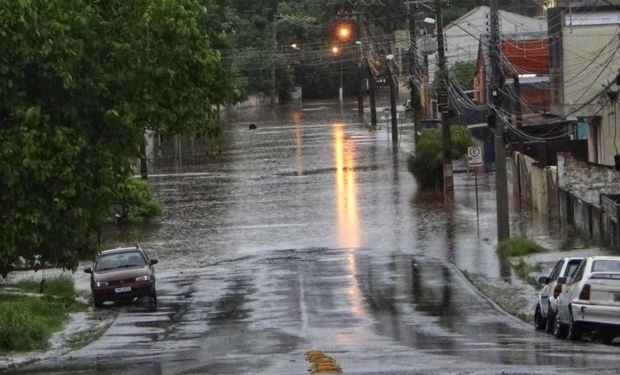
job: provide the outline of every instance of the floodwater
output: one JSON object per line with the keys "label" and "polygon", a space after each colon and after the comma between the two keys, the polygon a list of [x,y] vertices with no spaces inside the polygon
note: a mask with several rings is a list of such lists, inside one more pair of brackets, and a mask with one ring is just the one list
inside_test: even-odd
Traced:
{"label": "floodwater", "polygon": [[[157,265],[159,305],[156,309],[140,304],[107,308],[121,310],[120,316],[101,338],[82,349],[24,368],[21,373],[182,374],[306,374],[305,351],[318,348],[334,358],[346,373],[386,374],[537,373],[616,373],[619,348],[588,343],[569,343],[544,334],[497,310],[470,285],[458,269],[495,278],[509,276],[495,255],[496,222],[492,175],[478,175],[478,220],[473,175],[458,173],[455,178],[454,204],[445,209],[441,194],[420,192],[406,168],[407,153],[412,149],[411,124],[402,125],[399,145],[392,144],[384,120],[377,131],[370,132],[366,123],[358,117],[351,102],[342,107],[329,102],[314,102],[269,108],[242,109],[226,114],[223,136],[217,141],[172,138],[151,151],[150,179],[166,210],[163,219],[106,230],[107,245],[138,242],[161,262]],[[552,244],[557,243],[557,231],[549,220],[512,209],[512,231]]]}

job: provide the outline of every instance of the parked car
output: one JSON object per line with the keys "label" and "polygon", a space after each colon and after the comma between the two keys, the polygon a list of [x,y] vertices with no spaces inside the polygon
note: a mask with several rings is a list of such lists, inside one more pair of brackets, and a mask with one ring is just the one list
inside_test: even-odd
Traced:
{"label": "parked car", "polygon": [[156,304],[157,300],[156,294],[154,265],[159,262],[155,259],[150,259],[140,246],[136,245],[132,247],[123,247],[102,251],[98,256],[94,268],[89,267],[85,268],[84,272],[91,274],[91,289],[95,306],[100,307],[106,301],[116,301],[130,299],[137,297],[150,297],[151,302]]}
{"label": "parked car", "polygon": [[536,330],[541,330],[546,329],[549,334],[553,332],[557,310],[557,299],[568,279],[578,267],[584,257],[567,257],[558,261],[548,276],[541,277],[537,280],[544,285],[538,296],[538,300],[534,314],[534,322]]}
{"label": "parked car", "polygon": [[586,257],[568,282],[565,289],[558,299],[558,308],[554,331],[556,336],[562,338],[567,336],[571,339],[576,340],[580,339],[583,332],[594,330],[601,334],[604,342],[611,342],[620,331],[620,257],[604,256]]}

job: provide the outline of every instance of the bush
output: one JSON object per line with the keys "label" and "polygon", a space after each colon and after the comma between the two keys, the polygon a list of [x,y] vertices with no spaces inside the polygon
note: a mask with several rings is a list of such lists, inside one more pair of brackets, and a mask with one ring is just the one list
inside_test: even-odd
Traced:
{"label": "bush", "polygon": [[525,238],[511,238],[513,239],[506,240],[499,243],[497,250],[500,255],[504,257],[522,256],[534,253],[543,252],[545,249],[541,246],[535,242],[529,239]]}
{"label": "bush", "polygon": [[154,199],[151,186],[147,181],[137,178],[131,177],[126,180],[126,183],[119,187],[117,194],[119,203],[122,212],[120,216],[125,217],[128,215],[132,217],[151,218],[161,215],[162,211],[162,207],[160,203]]}
{"label": "bush", "polygon": [[67,275],[61,275],[51,278],[45,278],[43,284],[39,281],[32,279],[27,279],[21,280],[14,285],[17,287],[28,292],[41,293],[58,297],[68,300],[72,300],[75,295],[75,291],[73,279]]}
{"label": "bush", "polygon": [[[439,188],[443,186],[443,159],[442,134],[440,129],[427,129],[422,131],[419,142],[417,143],[415,153],[411,155],[408,160],[408,170],[413,174],[420,185],[424,189],[428,189]],[[451,160],[462,158],[466,154],[467,148],[473,144],[471,136],[468,129],[455,126],[451,128]]]}
{"label": "bush", "polygon": [[53,331],[61,327],[67,316],[67,314],[63,304],[53,300],[44,298],[3,296],[3,300],[0,304],[0,350],[11,351],[23,351],[37,349],[43,349],[48,345],[47,341]]}

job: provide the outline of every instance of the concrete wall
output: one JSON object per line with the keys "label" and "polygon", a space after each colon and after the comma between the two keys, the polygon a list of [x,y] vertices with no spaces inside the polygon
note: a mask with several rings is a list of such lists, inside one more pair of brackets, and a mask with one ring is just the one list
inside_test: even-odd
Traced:
{"label": "concrete wall", "polygon": [[600,194],[620,194],[620,173],[612,167],[603,166],[590,163],[575,159],[568,153],[558,153],[558,180],[559,188],[571,193],[577,197],[597,207],[600,201]]}
{"label": "concrete wall", "polygon": [[534,159],[518,152],[514,152],[511,162],[512,175],[510,180],[511,189],[513,196],[520,195],[521,202],[539,212],[547,214],[557,214],[558,207],[557,174],[557,169],[554,167],[538,167]]}

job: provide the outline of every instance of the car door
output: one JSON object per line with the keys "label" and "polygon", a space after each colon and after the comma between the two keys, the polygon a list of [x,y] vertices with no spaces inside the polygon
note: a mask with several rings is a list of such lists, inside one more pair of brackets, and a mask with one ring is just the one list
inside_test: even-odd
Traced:
{"label": "car door", "polygon": [[584,273],[586,268],[588,264],[588,260],[583,260],[575,271],[572,277],[568,281],[563,291],[558,298],[557,307],[558,317],[563,324],[567,324],[569,315],[568,310],[569,304],[577,297],[581,289],[580,287],[580,283],[583,278]]}

